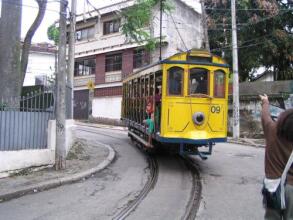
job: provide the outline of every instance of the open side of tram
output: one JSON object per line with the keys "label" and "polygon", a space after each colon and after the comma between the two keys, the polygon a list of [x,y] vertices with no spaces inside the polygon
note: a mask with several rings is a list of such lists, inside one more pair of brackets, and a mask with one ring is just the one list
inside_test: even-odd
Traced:
{"label": "open side of tram", "polygon": [[[219,57],[213,55],[206,51],[198,50],[192,50],[187,52],[176,54],[158,63],[152,65],[132,74],[123,81],[122,118],[126,123],[129,130],[129,136],[141,144],[145,148],[150,148],[162,147],[183,154],[194,154],[199,155],[202,159],[206,159],[212,152],[213,145],[218,142],[225,142],[227,137],[228,86],[229,80],[229,66]],[[201,150],[200,147],[207,147],[207,150]]]}

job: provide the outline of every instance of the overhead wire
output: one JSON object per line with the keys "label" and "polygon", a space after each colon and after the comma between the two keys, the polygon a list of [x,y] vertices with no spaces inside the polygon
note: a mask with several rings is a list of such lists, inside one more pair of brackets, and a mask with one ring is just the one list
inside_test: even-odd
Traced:
{"label": "overhead wire", "polygon": [[[266,43],[265,41],[261,41],[263,42],[246,45],[244,45],[242,44],[244,43],[240,44],[244,46],[238,46],[237,49],[249,48],[250,47],[261,45]],[[229,46],[215,48],[211,49],[211,51],[215,51],[226,50],[231,50],[232,46],[233,45],[227,45]],[[270,39],[273,41],[276,39]]]}
{"label": "overhead wire", "polygon": [[[256,9],[258,8],[252,9],[253,8],[248,8],[246,9],[236,9],[236,11],[273,11],[276,9]],[[227,8],[228,9],[224,8],[206,8],[206,10],[213,11],[231,11],[231,9]],[[280,11],[293,11],[293,9],[277,9]]]}
{"label": "overhead wire", "polygon": [[174,24],[176,30],[180,38],[180,39],[184,46],[187,51],[188,49],[184,41],[184,39],[183,39],[181,34],[177,27],[177,26],[171,13],[170,12],[170,16]]}
{"label": "overhead wire", "polygon": [[[16,5],[21,7],[25,7],[30,8],[39,9],[39,7],[37,6],[29,5],[21,3],[21,4],[16,3],[16,1],[14,0],[3,0],[1,1],[6,3],[4,4]],[[46,8],[46,12],[47,11],[55,12],[59,14],[59,10],[57,10]],[[47,3],[51,3],[53,2],[49,2]],[[12,2],[13,1],[15,2]]]}

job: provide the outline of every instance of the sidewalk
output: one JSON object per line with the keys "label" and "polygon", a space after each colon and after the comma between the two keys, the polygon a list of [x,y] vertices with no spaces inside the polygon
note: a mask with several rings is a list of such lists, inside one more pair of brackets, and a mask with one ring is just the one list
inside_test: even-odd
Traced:
{"label": "sidewalk", "polygon": [[111,129],[115,130],[128,131],[128,128],[126,127],[118,126],[110,125],[95,123],[88,122],[76,121],[75,124],[80,126],[84,126],[96,128]]}
{"label": "sidewalk", "polygon": [[232,143],[244,145],[263,148],[265,147],[265,140],[263,139],[256,139],[244,138],[240,138],[237,140],[233,139],[232,137],[228,137],[228,143]]}
{"label": "sidewalk", "polygon": [[18,173],[12,176],[0,179],[0,202],[18,197],[30,193],[34,193],[56,187],[65,184],[74,182],[80,180],[82,180],[103,169],[109,165],[113,160],[115,156],[114,150],[109,146],[101,143],[93,145],[88,144],[86,140],[78,138],[74,145],[68,154],[66,162],[66,169],[61,171],[57,171],[53,168],[49,167],[36,171],[36,169],[25,169]]}

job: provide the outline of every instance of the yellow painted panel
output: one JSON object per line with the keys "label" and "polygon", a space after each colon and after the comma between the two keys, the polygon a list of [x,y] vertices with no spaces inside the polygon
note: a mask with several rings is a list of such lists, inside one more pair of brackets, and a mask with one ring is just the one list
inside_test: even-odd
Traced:
{"label": "yellow painted panel", "polygon": [[225,126],[224,122],[225,116],[224,114],[226,110],[226,107],[222,104],[212,104],[211,106],[209,122],[209,126],[210,128],[213,132],[218,131],[223,131],[225,130]]}
{"label": "yellow painted panel", "polygon": [[167,113],[167,130],[170,131],[179,132],[183,132],[186,128],[190,122],[190,120],[189,113],[187,108],[184,107],[186,106],[179,103],[177,103],[170,102],[166,105],[168,106]]}

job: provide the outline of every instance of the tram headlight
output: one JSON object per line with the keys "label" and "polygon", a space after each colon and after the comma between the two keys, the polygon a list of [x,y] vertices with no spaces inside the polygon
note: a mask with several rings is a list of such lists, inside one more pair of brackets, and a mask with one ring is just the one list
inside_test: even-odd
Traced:
{"label": "tram headlight", "polygon": [[202,125],[204,123],[205,117],[204,113],[200,112],[195,112],[197,113],[194,113],[192,117],[193,121],[196,125]]}

